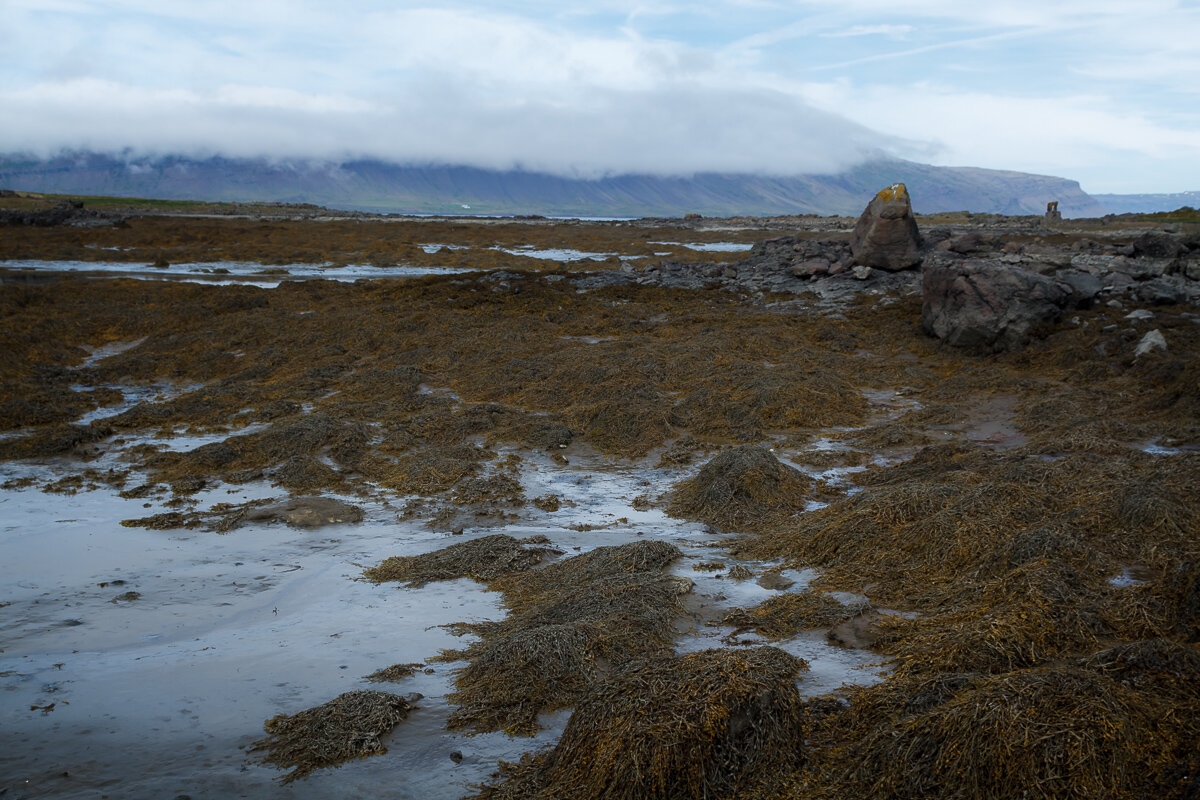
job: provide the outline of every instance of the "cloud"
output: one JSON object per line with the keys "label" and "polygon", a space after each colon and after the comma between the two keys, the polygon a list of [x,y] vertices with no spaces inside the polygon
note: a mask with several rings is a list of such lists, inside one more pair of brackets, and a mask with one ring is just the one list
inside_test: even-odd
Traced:
{"label": "cloud", "polygon": [[783,174],[836,170],[883,150],[908,157],[1083,177],[1104,171],[1172,190],[1200,186],[1191,131],[1198,130],[1200,7],[1186,0],[998,0],[988,3],[933,0],[720,0],[698,5],[669,0],[604,0],[582,5],[536,0],[456,0],[436,5],[400,0],[351,0],[339,5],[313,0],[198,0],[186,3],[134,0],[0,0],[0,151],[54,152],[62,148],[323,159],[373,157],[410,162],[457,162],[488,167],[522,166],[566,174],[595,175],[634,171],[673,175],[712,170]]}
{"label": "cloud", "polygon": [[[1117,108],[1104,95],[1080,95],[1049,97],[972,91],[931,83],[910,86],[882,85],[860,87],[844,82],[809,84],[807,93],[817,105],[837,108],[860,120],[889,120],[889,131],[900,137],[926,135],[935,120],[940,149],[927,157],[935,164],[976,166],[1069,176],[1080,180],[1089,191],[1145,191],[1148,185],[1200,186],[1200,122],[1195,114],[1176,125],[1133,110]],[[1126,169],[1113,170],[1114,161]]]}
{"label": "cloud", "polygon": [[[69,15],[46,51],[18,54],[23,63],[40,66],[36,78],[0,82],[0,117],[19,122],[0,127],[0,150],[50,154],[64,149],[335,160],[364,157],[415,163],[457,163],[490,168],[522,167],[560,174],[590,176],[625,173],[684,174],[705,171],[782,174],[835,172],[904,142],[810,105],[796,92],[769,87],[707,49],[626,29],[579,30],[565,23],[462,8],[403,8],[368,2],[355,15],[333,14],[326,5],[293,4],[288,14],[276,2],[279,26],[260,30],[262,6],[220,4],[229,14],[216,21],[191,7],[150,16],[140,0],[118,0],[113,16],[95,20],[103,36],[86,35],[79,14]],[[26,25],[47,21],[50,12],[27,9]]]}
{"label": "cloud", "polygon": [[683,174],[705,171],[785,174],[834,172],[861,161],[896,141],[779,93],[670,86],[629,92],[593,86],[565,102],[563,97],[511,99],[493,96],[486,87],[466,86],[453,81],[395,95],[386,102],[231,85],[212,92],[136,88],[91,78],[0,92],[0,115],[25,122],[0,129],[0,150],[49,155],[66,147],[111,152],[130,148],[137,154],[227,155],[241,157],[348,159],[366,157],[416,163],[458,163],[495,169],[521,168],[587,177],[618,173]]}
{"label": "cloud", "polygon": [[913,26],[905,24],[881,24],[879,25],[855,25],[841,31],[825,32],[818,34],[826,38],[840,38],[864,36],[874,36],[878,35],[896,38],[901,38],[914,30]]}

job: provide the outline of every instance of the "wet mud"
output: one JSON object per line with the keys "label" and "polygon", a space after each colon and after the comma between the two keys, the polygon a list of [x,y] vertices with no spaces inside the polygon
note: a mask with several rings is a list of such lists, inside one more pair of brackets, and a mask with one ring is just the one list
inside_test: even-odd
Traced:
{"label": "wet mud", "polygon": [[[1190,305],[1159,306],[1134,319],[1122,303],[1085,308],[1019,351],[982,356],[956,351],[921,332],[921,297],[910,281],[813,280],[791,293],[714,286],[702,273],[747,255],[730,248],[777,232],[595,223],[144,219],[105,229],[28,228],[0,239],[0,258],[175,261],[443,266],[466,273],[347,281],[308,276],[257,287],[38,272],[39,280],[0,282],[0,730],[0,789],[13,797],[170,796],[192,793],[329,796],[482,797],[1189,797],[1200,768],[1200,571],[1200,317]],[[700,279],[674,288],[612,278],[637,257],[695,264]],[[1153,326],[1170,347],[1135,356],[1136,343]]]}

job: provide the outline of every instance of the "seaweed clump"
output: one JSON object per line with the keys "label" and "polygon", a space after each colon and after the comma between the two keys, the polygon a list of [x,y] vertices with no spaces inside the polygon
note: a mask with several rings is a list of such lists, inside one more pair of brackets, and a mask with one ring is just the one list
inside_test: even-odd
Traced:
{"label": "seaweed clump", "polygon": [[450,701],[459,706],[449,717],[448,727],[531,735],[538,730],[538,713],[572,706],[610,669],[643,657],[665,653],[674,633],[673,620],[682,610],[679,598],[691,589],[691,581],[663,574],[663,568],[680,556],[679,550],[666,542],[649,541],[596,549],[537,570],[511,574],[491,582],[491,588],[501,590],[512,614],[503,621],[460,625],[456,629],[482,637],[464,650],[444,653],[441,660],[466,659],[469,663],[458,671]]}
{"label": "seaweed clump", "polygon": [[508,573],[531,569],[548,556],[562,554],[558,549],[538,545],[548,545],[550,540],[540,536],[519,540],[503,534],[495,534],[455,544],[431,553],[414,556],[395,556],[364,572],[365,578],[377,583],[388,581],[406,581],[407,588],[420,588],[428,583],[467,577],[486,582]]}
{"label": "seaweed clump", "polygon": [[771,646],[739,651],[716,649],[680,656],[665,656],[631,663],[595,687],[578,703],[559,743],[552,749],[503,767],[500,782],[482,789],[480,800],[575,797],[600,798],[728,798],[760,795],[800,760],[803,752],[804,705],[796,686],[796,675],[807,668],[806,662]]}
{"label": "seaweed clump", "polygon": [[770,449],[761,445],[741,445],[726,450],[708,462],[697,475],[678,484],[672,492],[667,509],[672,516],[702,521],[723,532],[758,528],[771,521],[784,518],[803,509],[805,493],[813,482],[797,470],[781,463]]}
{"label": "seaweed clump", "polygon": [[345,693],[322,705],[290,715],[277,715],[263,724],[268,737],[253,743],[251,751],[266,751],[261,761],[293,770],[281,777],[281,782],[288,783],[323,767],[334,766],[349,760],[384,754],[388,751],[380,739],[407,717],[413,706],[403,697],[379,691],[358,690]]}
{"label": "seaweed clump", "polygon": [[[1193,454],[1180,454],[1167,461],[1130,450],[1121,458],[1079,454],[1048,460],[1035,452],[946,445],[925,448],[904,464],[873,468],[855,476],[863,490],[730,544],[735,555],[760,559],[781,558],[789,565],[821,569],[815,588],[863,592],[876,604],[920,614],[913,618],[889,617],[880,621],[882,651],[896,657],[899,672],[1002,672],[1050,664],[1057,659],[1094,651],[1103,641],[1191,637],[1187,616],[1197,605],[1194,537],[1186,533],[1196,518],[1198,481]],[[1143,585],[1123,586],[1108,579],[1130,565],[1143,565],[1149,578]]]}
{"label": "seaweed clump", "polygon": [[828,747],[814,783],[825,787],[831,798],[956,798],[968,796],[985,800],[1120,797],[1195,797],[1200,705],[1200,657],[1186,647],[1159,641],[1121,645],[1071,664],[992,675],[948,672],[934,677],[899,678],[856,692],[849,709],[834,718],[818,739]]}
{"label": "seaweed clump", "polygon": [[735,626],[730,639],[750,630],[770,640],[778,640],[788,638],[803,630],[830,627],[868,612],[872,607],[866,603],[843,604],[828,595],[810,592],[780,594],[750,608],[734,608],[717,624]]}

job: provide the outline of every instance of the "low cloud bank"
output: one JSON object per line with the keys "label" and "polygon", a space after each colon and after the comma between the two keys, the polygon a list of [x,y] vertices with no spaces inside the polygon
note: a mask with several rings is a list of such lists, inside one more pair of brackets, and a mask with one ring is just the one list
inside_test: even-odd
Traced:
{"label": "low cloud bank", "polygon": [[812,107],[787,94],[765,90],[738,91],[690,86],[621,90],[594,87],[518,101],[490,93],[488,87],[430,83],[417,93],[368,99],[231,85],[212,92],[142,88],[91,78],[39,84],[19,90],[0,91],[0,117],[21,123],[0,127],[0,152],[25,152],[45,158],[68,149],[149,156],[166,154],[340,161],[366,157],[399,163],[446,163],[502,170],[515,168],[573,177],[595,177],[620,174],[687,175],[699,172],[731,172],[771,175],[834,174],[883,152],[902,154],[916,146]]}

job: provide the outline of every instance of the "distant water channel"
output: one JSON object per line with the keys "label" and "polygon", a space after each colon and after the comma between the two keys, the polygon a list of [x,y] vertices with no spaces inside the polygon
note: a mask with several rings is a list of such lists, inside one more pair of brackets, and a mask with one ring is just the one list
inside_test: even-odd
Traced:
{"label": "distant water channel", "polygon": [[260,263],[224,261],[179,263],[160,268],[144,264],[123,262],[76,261],[9,260],[0,262],[0,282],[12,280],[1,271],[29,271],[63,273],[93,274],[99,277],[126,277],[145,280],[170,280],[218,285],[250,285],[272,288],[287,280],[319,278],[349,282],[361,279],[403,278],[464,273],[472,270],[462,268],[440,267],[378,267],[368,264],[354,264],[338,267],[328,264],[291,264],[280,266],[267,266]]}

